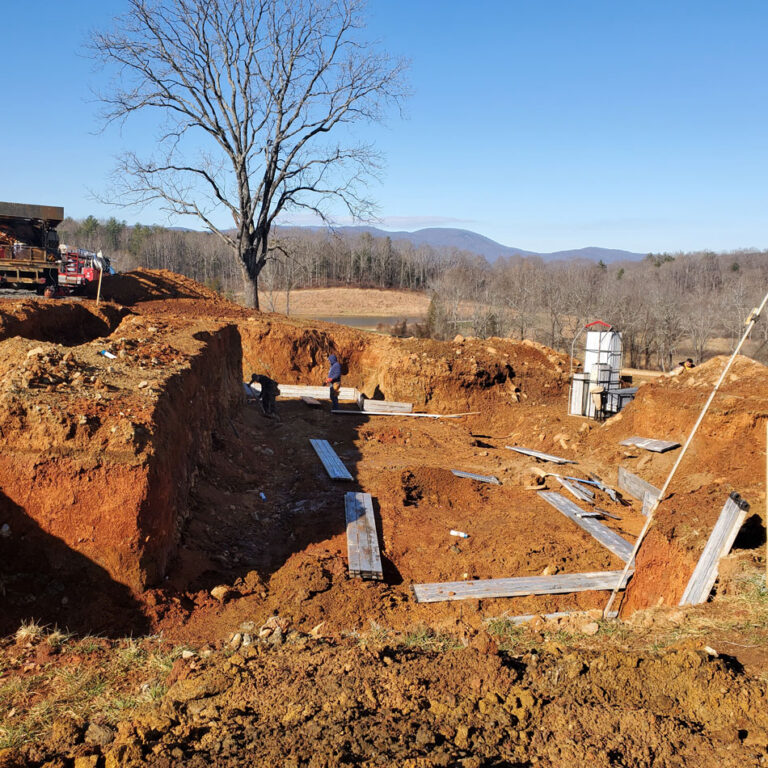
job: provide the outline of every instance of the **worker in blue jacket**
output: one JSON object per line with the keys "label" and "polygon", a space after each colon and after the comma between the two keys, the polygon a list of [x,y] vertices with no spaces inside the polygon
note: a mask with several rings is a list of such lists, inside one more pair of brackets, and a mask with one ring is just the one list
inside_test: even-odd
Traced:
{"label": "worker in blue jacket", "polygon": [[332,354],[329,357],[330,368],[325,382],[331,386],[329,392],[333,410],[338,409],[338,398],[341,385],[341,378],[342,372],[341,365],[338,361],[336,355]]}

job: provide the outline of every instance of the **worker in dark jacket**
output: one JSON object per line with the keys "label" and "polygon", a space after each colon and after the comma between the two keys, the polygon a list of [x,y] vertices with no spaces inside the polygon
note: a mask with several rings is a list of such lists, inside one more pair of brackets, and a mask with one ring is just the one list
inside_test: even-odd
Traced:
{"label": "worker in dark jacket", "polygon": [[275,406],[276,398],[279,393],[279,388],[277,382],[265,375],[257,374],[253,373],[249,384],[258,383],[261,388],[259,400],[263,411],[266,416],[277,417],[276,407]]}
{"label": "worker in dark jacket", "polygon": [[332,404],[332,409],[338,409],[338,397],[341,386],[341,376],[342,372],[341,365],[338,361],[336,355],[332,354],[329,357],[330,368],[325,382],[330,385],[330,389],[329,393]]}

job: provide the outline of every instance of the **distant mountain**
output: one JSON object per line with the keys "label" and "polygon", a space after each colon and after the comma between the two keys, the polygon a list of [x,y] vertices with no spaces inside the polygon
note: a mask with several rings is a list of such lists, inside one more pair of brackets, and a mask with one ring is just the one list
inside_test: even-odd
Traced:
{"label": "distant mountain", "polygon": [[[425,228],[413,232],[401,231],[387,231],[371,226],[347,226],[334,229],[343,236],[347,234],[354,236],[367,233],[374,237],[390,237],[393,242],[408,241],[416,246],[427,245],[436,248],[453,248],[483,256],[490,262],[494,262],[500,258],[515,256],[537,256],[548,262],[553,261],[576,260],[602,261],[607,264],[622,261],[638,261],[644,259],[647,254],[591,246],[583,248],[546,253],[536,252],[520,248],[505,246],[489,238],[469,230],[454,228]],[[322,231],[325,227],[279,227],[283,229],[308,229],[314,231]]]}

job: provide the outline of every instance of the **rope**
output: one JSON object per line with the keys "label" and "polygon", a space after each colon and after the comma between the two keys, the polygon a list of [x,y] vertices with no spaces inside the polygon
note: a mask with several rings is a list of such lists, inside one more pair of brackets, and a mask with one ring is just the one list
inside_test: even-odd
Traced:
{"label": "rope", "polygon": [[666,495],[668,488],[713,400],[740,350],[760,316],[768,301],[768,292],[757,309],[753,309],[746,322],[746,328],[737,346],[728,361],[700,414],[665,482],[660,493],[654,502],[650,510],[644,526],[636,542],[630,557],[617,584],[612,591],[610,598],[603,612],[603,618],[607,618],[617,594],[635,560],[638,551],[653,521],[657,508]]}

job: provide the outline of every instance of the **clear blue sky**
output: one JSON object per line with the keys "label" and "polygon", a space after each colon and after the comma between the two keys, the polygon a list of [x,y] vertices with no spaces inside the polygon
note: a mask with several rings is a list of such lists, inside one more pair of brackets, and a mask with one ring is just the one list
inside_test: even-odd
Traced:
{"label": "clear blue sky", "polygon": [[[593,245],[644,252],[768,246],[768,3],[763,0],[603,0],[421,0],[370,0],[369,30],[392,53],[410,58],[412,91],[405,120],[393,117],[386,126],[364,131],[388,156],[383,183],[373,190],[384,224],[396,230],[445,225],[471,229],[511,246],[544,252]],[[94,202],[88,193],[105,188],[115,154],[126,148],[151,147],[154,132],[145,120],[122,134],[115,128],[100,135],[89,88],[101,78],[80,53],[90,27],[103,27],[124,8],[123,0],[41,0],[31,3],[6,3],[3,12],[2,93],[0,199],[61,205],[73,217],[115,215],[130,222],[168,223],[158,212],[111,209]]]}

